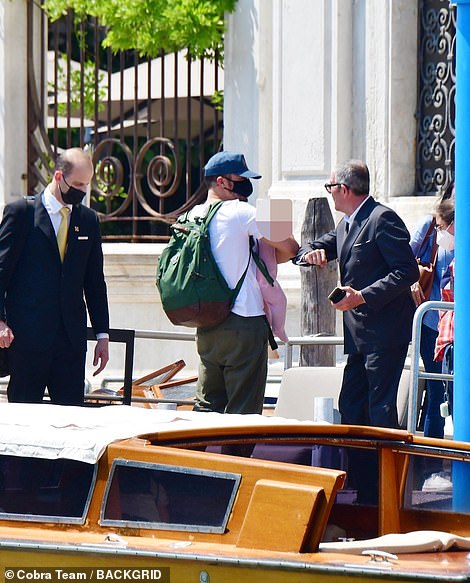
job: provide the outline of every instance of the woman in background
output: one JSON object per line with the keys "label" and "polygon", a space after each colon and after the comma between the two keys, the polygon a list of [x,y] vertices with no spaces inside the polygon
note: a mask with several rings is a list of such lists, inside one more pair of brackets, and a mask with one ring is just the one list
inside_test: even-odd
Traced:
{"label": "woman in background", "polygon": [[[437,253],[435,259],[434,276],[429,301],[440,301],[442,281],[454,257],[454,250],[443,246],[435,247],[436,239],[438,235],[435,216],[428,215],[418,224],[412,235],[410,243],[415,256],[421,264],[429,264],[432,260],[433,245]],[[424,431],[425,436],[441,438],[444,436],[444,425],[445,421],[440,412],[440,407],[444,400],[444,383],[439,380],[426,380]],[[439,313],[435,310],[430,310],[424,315],[421,336],[420,353],[426,372],[435,373],[441,373],[441,363],[434,360],[434,354],[438,332]],[[426,300],[420,285],[417,281],[411,288],[413,298],[417,307]],[[443,195],[439,204],[443,201],[451,199],[453,204],[454,185],[453,181]]]}
{"label": "woman in background", "polygon": [[[442,368],[443,373],[453,373],[453,354],[454,332],[454,310],[442,310],[440,314],[438,329],[438,336],[435,348],[435,359]],[[454,250],[454,220],[455,212],[453,199],[441,202],[436,211],[436,224],[439,248],[450,249]],[[454,302],[454,264],[455,260],[452,260],[442,282],[441,297],[442,301],[450,302]],[[453,383],[449,381],[446,393],[449,414],[452,414],[452,387]]]}

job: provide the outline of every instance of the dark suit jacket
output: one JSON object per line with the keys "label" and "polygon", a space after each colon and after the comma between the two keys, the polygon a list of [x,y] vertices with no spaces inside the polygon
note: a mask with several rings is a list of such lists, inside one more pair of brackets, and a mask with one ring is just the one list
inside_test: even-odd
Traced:
{"label": "dark suit jacket", "polygon": [[106,285],[104,280],[101,238],[97,216],[94,211],[82,205],[74,206],[70,218],[66,256],[62,265],[53,227],[47,211],[42,203],[41,194],[34,196],[34,202],[28,205],[25,198],[6,206],[0,228],[0,314],[7,322],[14,334],[16,347],[29,350],[50,348],[62,320],[74,348],[86,350],[87,307],[94,333],[109,332],[109,320]]}
{"label": "dark suit jacket", "polygon": [[365,353],[381,351],[408,343],[411,338],[412,321],[415,307],[410,292],[410,287],[419,277],[418,267],[409,244],[410,236],[403,222],[393,210],[369,198],[360,209],[346,235],[346,224],[343,219],[334,230],[301,248],[293,262],[299,264],[303,254],[314,249],[325,249],[328,261],[338,258],[341,284],[361,291],[366,303],[343,313],[345,353],[361,352]]}

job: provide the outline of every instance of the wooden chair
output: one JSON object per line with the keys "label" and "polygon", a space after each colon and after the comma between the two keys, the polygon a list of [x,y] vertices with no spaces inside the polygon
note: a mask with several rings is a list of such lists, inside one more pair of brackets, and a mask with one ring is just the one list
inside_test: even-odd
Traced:
{"label": "wooden chair", "polygon": [[152,408],[158,406],[158,403],[153,402],[154,398],[165,402],[173,402],[180,403],[181,407],[187,406],[192,408],[195,394],[195,389],[193,385],[197,379],[197,376],[193,376],[177,379],[172,378],[186,365],[184,361],[180,360],[134,381],[132,385],[132,392],[134,396],[143,397],[149,400],[148,404],[143,402],[143,406]]}
{"label": "wooden chair", "polygon": [[87,400],[93,404],[107,404],[115,402],[124,402],[124,404],[131,404],[136,397],[140,400],[133,402],[139,406],[149,408],[156,406],[155,399],[161,399],[166,400],[171,399],[167,390],[174,386],[187,384],[194,381],[198,378],[193,376],[175,380],[172,378],[186,366],[184,360],[178,360],[135,380],[130,379],[125,381],[124,386],[118,389],[106,389],[100,388],[86,395]]}

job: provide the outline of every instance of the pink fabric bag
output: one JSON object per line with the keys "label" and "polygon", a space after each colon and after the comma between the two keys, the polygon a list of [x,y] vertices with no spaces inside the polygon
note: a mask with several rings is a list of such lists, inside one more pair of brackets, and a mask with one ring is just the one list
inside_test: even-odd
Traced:
{"label": "pink fabric bag", "polygon": [[277,275],[277,262],[274,248],[261,240],[258,240],[258,254],[265,264],[269,273],[274,280],[274,285],[272,287],[258,268],[256,276],[263,297],[265,314],[271,326],[274,335],[286,343],[288,339],[285,328],[287,305],[287,299],[280,285],[276,279]]}

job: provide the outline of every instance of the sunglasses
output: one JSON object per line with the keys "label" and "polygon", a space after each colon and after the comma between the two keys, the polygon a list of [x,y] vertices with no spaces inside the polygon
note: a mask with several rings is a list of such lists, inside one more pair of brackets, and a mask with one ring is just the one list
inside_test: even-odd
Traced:
{"label": "sunglasses", "polygon": [[324,184],[324,187],[329,194],[331,194],[333,188],[337,186],[341,186],[344,184],[342,183],[328,183]]}

